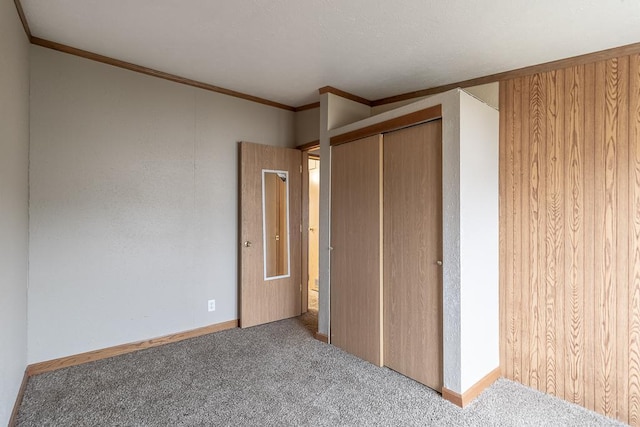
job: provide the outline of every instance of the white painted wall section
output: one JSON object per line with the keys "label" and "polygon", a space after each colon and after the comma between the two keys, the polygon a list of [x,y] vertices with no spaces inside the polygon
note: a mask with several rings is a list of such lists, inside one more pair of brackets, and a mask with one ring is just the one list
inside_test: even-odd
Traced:
{"label": "white painted wall section", "polygon": [[499,188],[498,177],[499,113],[493,108],[479,101],[462,91],[460,95],[460,244],[461,356],[461,392],[466,391],[499,365],[499,304],[498,279],[499,251],[498,245],[499,233]]}
{"label": "white painted wall section", "polygon": [[[196,328],[237,318],[238,141],[243,140],[288,147],[295,146],[294,113],[128,71],[39,47],[32,47],[31,134],[31,202],[29,316],[29,364],[46,360]],[[216,311],[207,312],[208,299],[216,299]]]}
{"label": "white painted wall section", "polygon": [[0,6],[0,231],[0,425],[7,425],[20,387],[27,362],[27,297],[28,275],[28,212],[29,92],[29,42],[21,24],[13,2],[1,1]]}
{"label": "white painted wall section", "polygon": [[499,109],[499,83],[497,82],[468,87],[463,89],[464,91],[487,104],[497,110]]}
{"label": "white painted wall section", "polygon": [[[449,95],[442,100],[443,131],[442,136],[442,162],[443,242],[443,365],[443,384],[445,388],[454,391],[458,391],[461,383],[461,353],[460,342],[461,338],[460,311],[460,236],[459,232],[460,222],[460,147],[459,143],[460,133],[459,125],[460,121],[459,94],[458,90],[445,93]],[[433,97],[427,99],[434,101]]]}
{"label": "white painted wall section", "polygon": [[320,125],[319,129],[320,155],[319,216],[319,287],[318,292],[319,296],[318,307],[318,332],[329,337],[330,325],[330,253],[329,249],[330,243],[330,208],[331,168],[331,151],[328,133],[329,105],[329,96],[332,94],[325,93],[320,96]]}

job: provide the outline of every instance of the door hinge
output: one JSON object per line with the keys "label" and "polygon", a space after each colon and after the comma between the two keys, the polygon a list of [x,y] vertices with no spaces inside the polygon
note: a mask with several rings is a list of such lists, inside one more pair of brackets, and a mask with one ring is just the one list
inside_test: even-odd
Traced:
{"label": "door hinge", "polygon": [[302,283],[300,283],[300,293],[302,293]]}
{"label": "door hinge", "polygon": [[302,233],[302,224],[300,224],[300,233]]}
{"label": "door hinge", "polygon": [[302,165],[299,165],[300,171],[301,174],[303,172],[303,168]]}

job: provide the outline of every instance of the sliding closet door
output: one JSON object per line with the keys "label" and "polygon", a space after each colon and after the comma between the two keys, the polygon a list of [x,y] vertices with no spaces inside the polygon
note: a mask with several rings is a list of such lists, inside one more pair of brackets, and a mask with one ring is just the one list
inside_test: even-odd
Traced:
{"label": "sliding closet door", "polygon": [[381,329],[381,193],[381,134],[352,142],[332,147],[331,164],[331,266],[331,343],[348,352],[379,366],[382,364]]}
{"label": "sliding closet door", "polygon": [[442,372],[442,208],[442,164],[441,119],[417,126],[389,133],[384,135],[384,266],[384,365],[441,392],[443,383]]}

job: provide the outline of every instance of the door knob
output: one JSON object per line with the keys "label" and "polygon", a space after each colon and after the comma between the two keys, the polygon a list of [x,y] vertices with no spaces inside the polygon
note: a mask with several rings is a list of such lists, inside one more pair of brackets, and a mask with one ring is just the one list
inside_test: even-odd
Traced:
{"label": "door knob", "polygon": [[251,241],[245,241],[244,243],[244,247],[251,247],[252,243]]}
{"label": "door knob", "polygon": [[443,264],[444,263],[440,260],[437,260],[436,263],[438,266],[442,266]]}

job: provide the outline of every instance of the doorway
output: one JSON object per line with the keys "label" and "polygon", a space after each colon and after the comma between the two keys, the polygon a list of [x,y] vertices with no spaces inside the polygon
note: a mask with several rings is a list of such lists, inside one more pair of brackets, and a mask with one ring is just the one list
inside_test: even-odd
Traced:
{"label": "doorway", "polygon": [[320,164],[319,147],[315,145],[303,150],[302,161],[303,166],[302,189],[302,268],[303,273],[301,285],[301,299],[302,315],[300,319],[310,333],[315,337],[318,330],[319,290],[319,200]]}
{"label": "doorway", "polygon": [[309,188],[309,196],[308,201],[309,205],[308,232],[308,279],[307,283],[308,295],[308,309],[315,311],[317,317],[318,305],[319,265],[319,194],[320,172],[320,156],[316,153],[310,151],[308,160]]}

